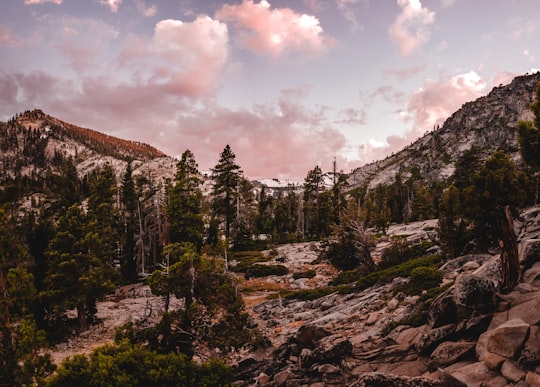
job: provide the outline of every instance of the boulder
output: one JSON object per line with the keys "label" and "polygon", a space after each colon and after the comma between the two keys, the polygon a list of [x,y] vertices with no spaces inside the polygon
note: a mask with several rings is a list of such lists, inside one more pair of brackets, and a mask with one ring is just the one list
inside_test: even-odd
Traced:
{"label": "boulder", "polygon": [[519,249],[518,254],[520,263],[525,271],[526,270],[534,265],[533,264],[540,261],[540,239],[527,239],[522,241],[519,245]]}
{"label": "boulder", "polygon": [[495,329],[489,330],[480,335],[476,347],[476,354],[481,361],[488,352],[502,356],[509,359],[515,358],[520,353],[526,338],[528,337],[529,331],[529,325],[518,318],[506,322]]}
{"label": "boulder", "polygon": [[534,372],[528,372],[525,378],[525,382],[530,386],[540,386],[540,375]]}
{"label": "boulder", "polygon": [[458,321],[470,316],[475,312],[479,312],[484,313],[493,310],[495,305],[495,294],[496,290],[493,281],[487,278],[473,274],[464,273],[458,276],[455,283],[454,292],[454,301],[457,308],[458,317]]}
{"label": "boulder", "polygon": [[432,352],[438,345],[444,341],[450,340],[455,331],[456,324],[449,324],[444,326],[433,329],[426,333],[420,338],[416,344],[416,349],[421,353],[426,355]]}
{"label": "boulder", "polygon": [[351,342],[347,339],[342,337],[339,337],[332,340],[322,343],[309,353],[302,353],[300,356],[300,363],[303,368],[309,368],[316,363],[323,364],[327,363],[334,364],[338,364],[343,357],[351,355],[353,347]]}
{"label": "boulder", "polygon": [[451,372],[450,374],[452,378],[459,382],[464,386],[471,387],[492,386],[492,381],[498,376],[495,372],[491,370],[482,362],[477,362],[466,366],[462,367],[457,370]]}
{"label": "boulder", "polygon": [[432,303],[429,309],[428,316],[428,320],[431,326],[434,328],[458,322],[457,319],[457,310],[454,298],[454,287],[450,287],[435,299]]}
{"label": "boulder", "polygon": [[350,386],[359,387],[378,387],[382,386],[389,387],[444,387],[448,385],[440,381],[421,377],[410,377],[393,375],[373,372],[374,373],[367,373],[363,375],[353,384]]}
{"label": "boulder", "polygon": [[540,264],[536,263],[533,267],[525,271],[523,271],[522,280],[523,282],[535,287],[539,287],[540,285]]}
{"label": "boulder", "polygon": [[[511,307],[508,313],[508,320],[516,319],[520,319],[526,323],[530,325],[537,325],[540,321],[540,297]],[[540,292],[537,293],[540,295]]]}
{"label": "boulder", "polygon": [[489,314],[485,314],[483,315],[478,315],[472,316],[462,321],[457,324],[455,333],[458,338],[477,339],[479,335],[486,331],[492,320],[493,315]]}
{"label": "boulder", "polygon": [[519,364],[527,366],[536,366],[540,365],[540,326],[531,326],[529,336],[525,343],[518,360]]}
{"label": "boulder", "polygon": [[302,348],[314,348],[319,340],[331,334],[325,329],[321,327],[310,325],[305,325],[300,327],[294,339],[293,340]]}
{"label": "boulder", "polygon": [[515,365],[512,361],[508,360],[507,360],[505,361],[504,361],[501,367],[501,374],[508,380],[515,383],[525,378],[526,374],[526,372],[520,368]]}
{"label": "boulder", "polygon": [[289,370],[283,370],[285,371],[278,372],[278,373],[274,375],[273,380],[275,384],[279,385],[283,384],[288,380],[295,376],[293,372]]}
{"label": "boulder", "polygon": [[490,258],[483,263],[480,268],[479,268],[472,273],[474,276],[486,279],[492,281],[496,289],[499,290],[502,281],[501,272],[501,259],[500,255],[495,255]]}
{"label": "boulder", "polygon": [[473,351],[475,344],[474,342],[444,342],[439,345],[432,353],[430,357],[431,362],[430,364],[430,368],[434,369],[438,367],[444,366],[455,363],[458,360],[464,357]]}

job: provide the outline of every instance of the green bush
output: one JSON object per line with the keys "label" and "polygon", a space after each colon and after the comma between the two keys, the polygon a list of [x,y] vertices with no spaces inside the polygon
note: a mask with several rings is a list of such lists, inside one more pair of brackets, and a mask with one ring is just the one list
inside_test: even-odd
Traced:
{"label": "green bush", "polygon": [[354,288],[347,286],[341,286],[323,287],[319,288],[309,289],[304,289],[296,291],[287,292],[282,296],[286,299],[296,299],[304,301],[308,301],[317,299],[333,293],[347,294],[353,292]]}
{"label": "green bush", "polygon": [[230,265],[229,269],[234,272],[241,272],[245,273],[247,269],[248,269],[254,264],[260,262],[264,262],[269,260],[269,258],[265,257],[261,252],[257,251],[246,251],[238,252],[240,251],[235,251],[230,258],[230,261],[234,261],[238,262],[234,265]]}
{"label": "green bush", "polygon": [[314,270],[308,270],[306,271],[293,273],[293,278],[295,279],[306,278],[311,279],[309,278],[314,278],[316,275],[316,271]]}
{"label": "green bush", "polygon": [[260,277],[268,276],[272,275],[279,276],[285,275],[289,273],[289,271],[286,266],[280,265],[273,265],[253,264],[245,270],[245,275],[246,279]]}
{"label": "green bush", "polygon": [[63,386],[95,387],[104,386],[212,386],[229,385],[233,382],[231,369],[222,362],[215,360],[199,365],[188,359],[185,355],[173,353],[163,354],[156,353],[142,347],[132,345],[126,342],[116,345],[108,345],[98,348],[88,356],[84,355],[77,355],[63,362],[56,374],[49,379],[46,385],[50,387]]}
{"label": "green bush", "polygon": [[401,286],[396,289],[396,292],[400,291],[408,295],[420,295],[424,290],[428,290],[434,288],[438,288],[442,278],[442,273],[438,269],[438,265],[431,265],[429,266],[422,266],[412,269],[410,273],[410,282]]}
{"label": "green bush", "polygon": [[432,242],[425,241],[417,244],[413,244],[404,237],[398,236],[393,236],[390,241],[390,245],[382,252],[381,259],[377,266],[380,269],[388,268],[418,257],[425,256],[428,249],[433,246]]}
{"label": "green bush", "polygon": [[410,260],[388,268],[376,271],[365,276],[360,277],[357,281],[356,284],[357,289],[362,290],[374,285],[377,283],[388,283],[397,277],[409,277],[413,269],[424,266],[436,265],[440,262],[441,258],[439,255],[431,255]]}

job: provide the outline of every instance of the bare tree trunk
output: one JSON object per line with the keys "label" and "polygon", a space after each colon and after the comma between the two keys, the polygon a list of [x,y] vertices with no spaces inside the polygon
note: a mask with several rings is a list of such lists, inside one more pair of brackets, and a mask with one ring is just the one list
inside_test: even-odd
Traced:
{"label": "bare tree trunk", "polygon": [[86,310],[85,306],[83,302],[79,302],[77,305],[77,314],[79,325],[80,331],[84,331],[88,329],[88,322],[86,316]]}
{"label": "bare tree trunk", "polygon": [[512,215],[508,206],[506,206],[500,216],[499,223],[501,234],[500,244],[502,249],[501,255],[502,277],[501,293],[506,294],[510,292],[518,283],[520,279],[520,268],[518,256],[517,239],[514,231]]}

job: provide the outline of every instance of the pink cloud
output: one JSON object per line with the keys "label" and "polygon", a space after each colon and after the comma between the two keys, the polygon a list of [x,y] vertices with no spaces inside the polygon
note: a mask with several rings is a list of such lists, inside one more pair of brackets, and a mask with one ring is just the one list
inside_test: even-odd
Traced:
{"label": "pink cloud", "polygon": [[406,57],[409,56],[422,45],[428,41],[430,35],[428,26],[434,23],[435,13],[422,6],[420,0],[397,0],[397,4],[402,8],[401,12],[396,18],[394,22],[390,27],[388,32],[391,39],[398,44],[401,54]]}
{"label": "pink cloud", "polygon": [[239,44],[253,52],[273,56],[278,56],[286,52],[298,52],[319,53],[325,50],[333,40],[325,35],[319,21],[316,17],[305,14],[300,14],[289,8],[283,8],[271,9],[270,3],[265,0],[256,3],[252,0],[244,0],[240,5],[224,5],[215,15],[218,20],[230,22],[235,26]]}
{"label": "pink cloud", "polygon": [[412,67],[403,69],[388,69],[384,70],[384,74],[389,76],[393,76],[394,77],[400,81],[403,81],[408,79],[420,73],[425,70],[425,66],[414,66],[416,67]]}
{"label": "pink cloud", "polygon": [[154,31],[154,36],[150,39],[133,39],[122,51],[119,57],[118,63],[121,68],[131,72],[138,81],[153,85],[162,85],[166,93],[195,98],[205,95],[210,96],[218,88],[223,70],[227,63],[229,53],[228,46],[228,31],[226,25],[207,16],[200,16],[190,23],[170,19],[161,21],[156,24]]}
{"label": "pink cloud", "polygon": [[75,124],[91,128],[123,138],[146,142],[171,155],[180,155],[187,147],[193,151],[202,170],[216,165],[220,153],[226,144],[230,144],[248,178],[274,177],[302,179],[315,165],[320,165],[325,171],[330,169],[333,158],[337,156],[339,168],[347,170],[350,165],[342,156],[347,145],[345,136],[327,121],[322,107],[306,108],[301,99],[309,93],[309,88],[305,86],[285,90],[277,101],[244,109],[233,110],[218,106],[212,99],[203,99],[195,103],[189,99],[170,93],[167,84],[140,82],[116,82],[113,75],[82,78],[81,84],[76,87],[70,82],[39,72],[28,74],[0,75],[0,113],[9,116],[27,108],[41,108],[48,113]]}
{"label": "pink cloud", "polygon": [[0,45],[6,46],[9,47],[18,47],[22,45],[22,40],[19,38],[12,34],[8,27],[7,27],[0,25]]}
{"label": "pink cloud", "polygon": [[62,4],[63,0],[24,0],[24,4],[27,5],[38,4],[51,3],[58,4],[58,5]]}
{"label": "pink cloud", "polygon": [[[411,123],[411,128],[401,135],[392,135],[387,137],[384,142],[373,142],[361,145],[358,150],[359,157],[366,162],[382,159],[393,152],[397,152],[413,142],[438,125],[442,125],[447,118],[461,107],[464,103],[475,100],[485,94],[488,82],[480,77],[475,71],[456,75],[449,79],[436,81],[427,79],[421,87],[410,96],[406,110],[398,110],[396,113],[403,122]],[[512,76],[507,77],[508,74],[501,74],[500,79],[511,79]]]}
{"label": "pink cloud", "polygon": [[152,5],[148,6],[146,5],[144,0],[137,0],[135,4],[137,9],[143,16],[150,17],[155,16],[158,10],[158,9],[156,5]]}

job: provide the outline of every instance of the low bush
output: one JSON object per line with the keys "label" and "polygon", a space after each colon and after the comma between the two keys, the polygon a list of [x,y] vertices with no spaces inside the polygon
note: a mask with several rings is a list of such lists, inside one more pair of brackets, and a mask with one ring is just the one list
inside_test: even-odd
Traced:
{"label": "low bush", "polygon": [[241,252],[234,252],[230,258],[230,261],[236,261],[235,265],[230,265],[229,269],[234,272],[241,272],[245,273],[252,265],[256,263],[268,261],[270,259],[258,251],[243,251]]}
{"label": "low bush", "polygon": [[395,277],[409,277],[413,269],[420,267],[434,265],[440,263],[441,259],[440,255],[431,255],[410,260],[394,266],[373,272],[367,275],[360,277],[356,283],[357,290],[362,290],[379,283],[383,284],[391,282]]}
{"label": "low bush", "polygon": [[289,271],[286,266],[280,265],[273,265],[253,264],[244,270],[246,279],[253,278],[268,276],[272,275],[279,276],[285,275],[289,273]]}
{"label": "low bush", "polygon": [[325,287],[310,289],[304,289],[296,291],[287,292],[282,295],[284,299],[295,299],[304,301],[308,301],[317,299],[333,293],[337,292],[341,294],[347,294],[353,292],[354,288],[350,286],[333,286],[331,287]]}
{"label": "low bush", "polygon": [[316,271],[314,270],[308,270],[306,271],[293,273],[293,278],[295,279],[306,278],[311,279],[309,278],[314,278],[316,275]]}
{"label": "low bush", "polygon": [[412,269],[410,273],[410,282],[401,286],[396,289],[396,292],[400,291],[408,295],[420,295],[424,290],[428,290],[434,288],[439,288],[439,285],[442,279],[442,274],[439,270],[437,265],[431,265],[427,266],[422,266]]}

